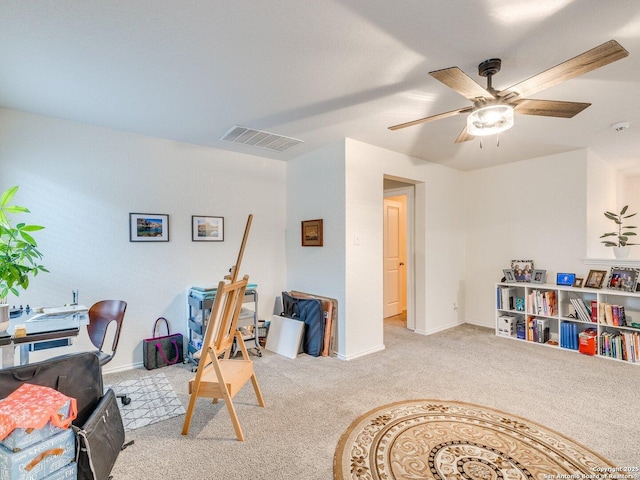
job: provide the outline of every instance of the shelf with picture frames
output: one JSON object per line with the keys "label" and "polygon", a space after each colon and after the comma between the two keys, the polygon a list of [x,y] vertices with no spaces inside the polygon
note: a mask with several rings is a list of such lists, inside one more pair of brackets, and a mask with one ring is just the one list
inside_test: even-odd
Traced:
{"label": "shelf with picture frames", "polygon": [[601,280],[604,288],[591,288],[586,286],[577,287],[543,283],[521,282],[500,282],[496,284],[496,335],[512,340],[533,343],[546,347],[557,348],[570,353],[580,353],[628,363],[640,364],[640,292],[634,291],[635,285],[640,278],[635,278],[632,286],[621,283],[617,288],[607,288],[616,272],[628,272],[632,267],[615,266],[610,270],[594,270],[590,272],[606,272],[605,278]]}

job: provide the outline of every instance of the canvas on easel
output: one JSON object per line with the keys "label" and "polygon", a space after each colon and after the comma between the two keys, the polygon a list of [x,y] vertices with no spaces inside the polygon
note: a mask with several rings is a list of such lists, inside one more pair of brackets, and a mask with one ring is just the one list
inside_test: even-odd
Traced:
{"label": "canvas on easel", "polygon": [[[249,278],[246,274],[240,282],[236,280],[245,245],[247,240],[252,218],[250,214],[237,262],[231,269],[231,274],[224,280],[219,282],[204,337],[202,350],[195,377],[189,382],[190,399],[183,427],[182,434],[187,436],[197,397],[211,398],[214,404],[220,399],[224,400],[238,440],[244,442],[244,437],[232,400],[237,393],[250,379],[259,404],[263,408],[265,404],[255,374],[253,365],[241,335],[237,330],[237,324]],[[235,338],[242,354],[240,359],[230,358]]]}

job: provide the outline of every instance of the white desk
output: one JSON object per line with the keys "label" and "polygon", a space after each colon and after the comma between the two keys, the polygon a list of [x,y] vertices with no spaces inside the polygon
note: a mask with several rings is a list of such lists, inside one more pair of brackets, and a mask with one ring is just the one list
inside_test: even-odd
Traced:
{"label": "white desk", "polygon": [[[86,312],[52,315],[24,314],[12,319],[5,336],[0,336],[0,347],[2,351],[2,369],[14,365],[15,347],[19,346],[20,358],[20,366],[29,363],[29,352],[34,351],[71,345],[74,337],[78,335],[81,326],[89,323],[88,313]],[[15,325],[25,325],[27,334],[24,338],[14,338]]]}

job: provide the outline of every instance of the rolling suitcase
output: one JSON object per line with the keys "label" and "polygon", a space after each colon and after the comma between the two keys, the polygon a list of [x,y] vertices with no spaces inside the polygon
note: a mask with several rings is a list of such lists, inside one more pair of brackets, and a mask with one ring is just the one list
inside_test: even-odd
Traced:
{"label": "rolling suitcase", "polygon": [[40,362],[0,369],[0,398],[6,397],[24,383],[28,383],[50,387],[77,401],[77,416],[72,425],[79,443],[77,451],[78,480],[106,480],[124,443],[124,427],[114,392],[110,389],[104,394],[101,369],[97,355],[92,352],[84,352],[64,355]]}

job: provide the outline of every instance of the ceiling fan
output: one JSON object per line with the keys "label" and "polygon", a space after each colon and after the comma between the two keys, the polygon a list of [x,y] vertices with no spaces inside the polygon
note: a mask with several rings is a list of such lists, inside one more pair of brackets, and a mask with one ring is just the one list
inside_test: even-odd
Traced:
{"label": "ceiling fan", "polygon": [[492,85],[492,77],[501,69],[501,60],[496,58],[486,60],[478,65],[479,75],[487,78],[487,88],[482,87],[456,66],[428,73],[472,102],[472,106],[438,114],[389,127],[390,130],[396,130],[461,114],[468,113],[467,124],[456,140],[456,143],[466,142],[477,136],[499,133],[513,127],[513,113],[530,115],[571,118],[588,107],[590,103],[529,99],[525,97],[584,74],[618,60],[627,56],[628,52],[616,40],[611,40],[504,90],[495,90]]}

